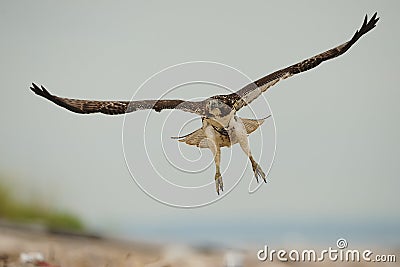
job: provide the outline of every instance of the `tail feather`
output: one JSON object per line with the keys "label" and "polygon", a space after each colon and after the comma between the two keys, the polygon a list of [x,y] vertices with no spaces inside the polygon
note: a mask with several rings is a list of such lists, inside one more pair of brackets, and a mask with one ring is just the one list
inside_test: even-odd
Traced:
{"label": "tail feather", "polygon": [[[171,138],[179,141],[180,142],[184,142],[189,145],[192,145],[203,148],[208,148],[207,141],[206,143],[206,138],[207,138],[202,128],[199,128],[191,133],[181,136],[171,137]],[[246,129],[248,135],[249,134],[250,134],[256,130],[259,126],[263,124],[265,120],[271,116],[272,115],[270,115],[266,117],[261,119],[250,119],[240,118]]]}

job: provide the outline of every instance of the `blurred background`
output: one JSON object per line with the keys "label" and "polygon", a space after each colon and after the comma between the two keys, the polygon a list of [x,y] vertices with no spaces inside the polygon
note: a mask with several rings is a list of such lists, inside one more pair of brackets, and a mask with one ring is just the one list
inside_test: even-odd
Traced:
{"label": "blurred background", "polygon": [[[333,4],[321,1],[296,2],[260,1],[237,3],[231,1],[167,2],[103,1],[0,1],[0,71],[1,75],[0,106],[0,177],[1,191],[0,218],[14,221],[39,220],[56,228],[85,229],[102,235],[156,243],[174,242],[202,246],[281,246],[306,243],[316,246],[333,246],[339,237],[346,238],[349,243],[392,248],[400,246],[399,141],[399,65],[399,1],[367,1],[359,2],[337,1]],[[340,58],[328,62],[311,71],[281,82],[265,94],[273,112],[277,136],[277,149],[274,163],[269,176],[270,181],[254,194],[248,194],[248,184],[253,174],[250,167],[236,189],[212,205],[194,209],[179,209],[162,204],[149,197],[134,183],[125,164],[121,139],[123,116],[81,115],[70,113],[33,94],[28,88],[32,82],[45,85],[52,93],[65,97],[106,100],[130,99],[139,86],[153,74],[169,66],[193,60],[215,61],[234,67],[254,79],[347,41],[360,26],[365,15],[372,16],[376,10],[381,18],[376,28],[365,36]],[[142,127],[147,115],[146,111],[128,115],[131,120],[137,120],[139,131],[129,133],[141,143],[143,139]],[[235,145],[231,163],[247,161],[245,156]],[[205,97],[210,94],[188,88],[185,98]],[[139,95],[143,98],[158,98],[164,91],[157,89]],[[204,179],[214,179],[214,169],[210,168],[203,173]],[[148,139],[159,138],[160,133],[150,129]],[[225,92],[220,88],[212,87],[215,94]],[[143,155],[137,155],[137,160],[148,161]],[[188,173],[180,173],[186,179],[193,179]],[[265,169],[269,162],[260,162]],[[234,163],[228,167],[235,171]],[[231,152],[224,150],[223,157]],[[253,148],[258,142],[251,141]]]}

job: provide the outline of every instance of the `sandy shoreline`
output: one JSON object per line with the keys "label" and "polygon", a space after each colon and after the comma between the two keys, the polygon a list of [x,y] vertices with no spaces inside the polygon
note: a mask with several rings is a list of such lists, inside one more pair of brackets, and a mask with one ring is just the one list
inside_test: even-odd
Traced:
{"label": "sandy shoreline", "polygon": [[106,266],[110,267],[115,266],[146,266],[150,267],[163,266],[223,266],[223,253],[199,252],[186,247],[166,247],[141,243],[130,242],[99,237],[76,236],[61,235],[35,229],[29,229],[5,227],[0,227],[0,266],[41,266],[34,263],[25,263],[21,262],[20,257],[21,253],[37,252],[44,256],[44,260],[48,265],[41,265],[44,266]]}
{"label": "sandy shoreline", "polygon": [[[173,267],[186,267],[219,266],[224,267],[287,266],[308,266],[310,263],[304,262],[262,262],[257,260],[256,250],[242,251],[231,251],[213,248],[207,249],[196,249],[186,246],[168,245],[164,246],[105,238],[100,236],[74,233],[51,233],[41,227],[27,227],[11,225],[5,226],[0,226],[0,267],[31,266],[38,266],[57,267],[72,266],[76,267],[103,266],[111,267],[120,266]],[[320,263],[311,263],[313,265],[336,266],[376,266],[372,263],[358,262],[347,263],[329,261]],[[35,262],[25,263],[21,261],[21,254],[36,252],[43,256],[43,262]],[[399,266],[399,263],[379,263],[379,266]]]}

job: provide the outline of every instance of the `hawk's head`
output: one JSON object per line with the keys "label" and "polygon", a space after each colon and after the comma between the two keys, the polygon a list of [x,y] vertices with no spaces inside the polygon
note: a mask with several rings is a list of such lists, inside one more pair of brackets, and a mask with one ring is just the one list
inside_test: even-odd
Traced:
{"label": "hawk's head", "polygon": [[207,102],[206,107],[206,116],[209,117],[224,117],[228,115],[232,112],[232,108],[230,107],[222,101],[218,99],[211,99]]}

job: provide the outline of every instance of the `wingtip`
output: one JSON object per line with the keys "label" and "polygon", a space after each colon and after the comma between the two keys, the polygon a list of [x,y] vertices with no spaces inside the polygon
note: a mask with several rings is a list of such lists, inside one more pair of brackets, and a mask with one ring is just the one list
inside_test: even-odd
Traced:
{"label": "wingtip", "polygon": [[370,23],[371,23],[375,26],[377,25],[375,24],[379,21],[380,17],[378,17],[378,12],[375,12],[372,17],[371,16]]}
{"label": "wingtip", "polygon": [[366,14],[364,18],[364,20],[362,26],[363,27],[365,27],[366,23],[367,25],[368,19],[368,14]]}
{"label": "wingtip", "polygon": [[357,30],[353,37],[352,43],[353,43],[358,40],[361,36],[372,30],[376,25],[379,19],[379,17],[377,17],[377,12],[375,12],[373,16],[369,19],[367,14],[365,15],[363,23],[359,30]]}
{"label": "wingtip", "polygon": [[41,85],[40,87],[36,84],[32,82],[32,85],[30,87],[31,90],[36,94],[47,98],[52,96],[46,89],[45,87]]}
{"label": "wingtip", "polygon": [[375,22],[375,24],[379,21],[380,17],[377,17],[377,12],[375,12],[374,16],[372,18]]}
{"label": "wingtip", "polygon": [[35,93],[38,94],[40,90],[40,89],[35,83],[32,83],[31,87],[30,85],[30,89]]}
{"label": "wingtip", "polygon": [[379,20],[379,17],[377,17],[377,13],[379,12],[375,12],[372,18],[370,19],[375,20]]}
{"label": "wingtip", "polygon": [[38,89],[38,86],[34,83],[32,81],[31,87],[30,85],[30,89],[35,90],[33,89]]}
{"label": "wingtip", "polygon": [[43,92],[49,95],[51,94],[47,91],[47,90],[42,84],[41,87],[41,88]]}

